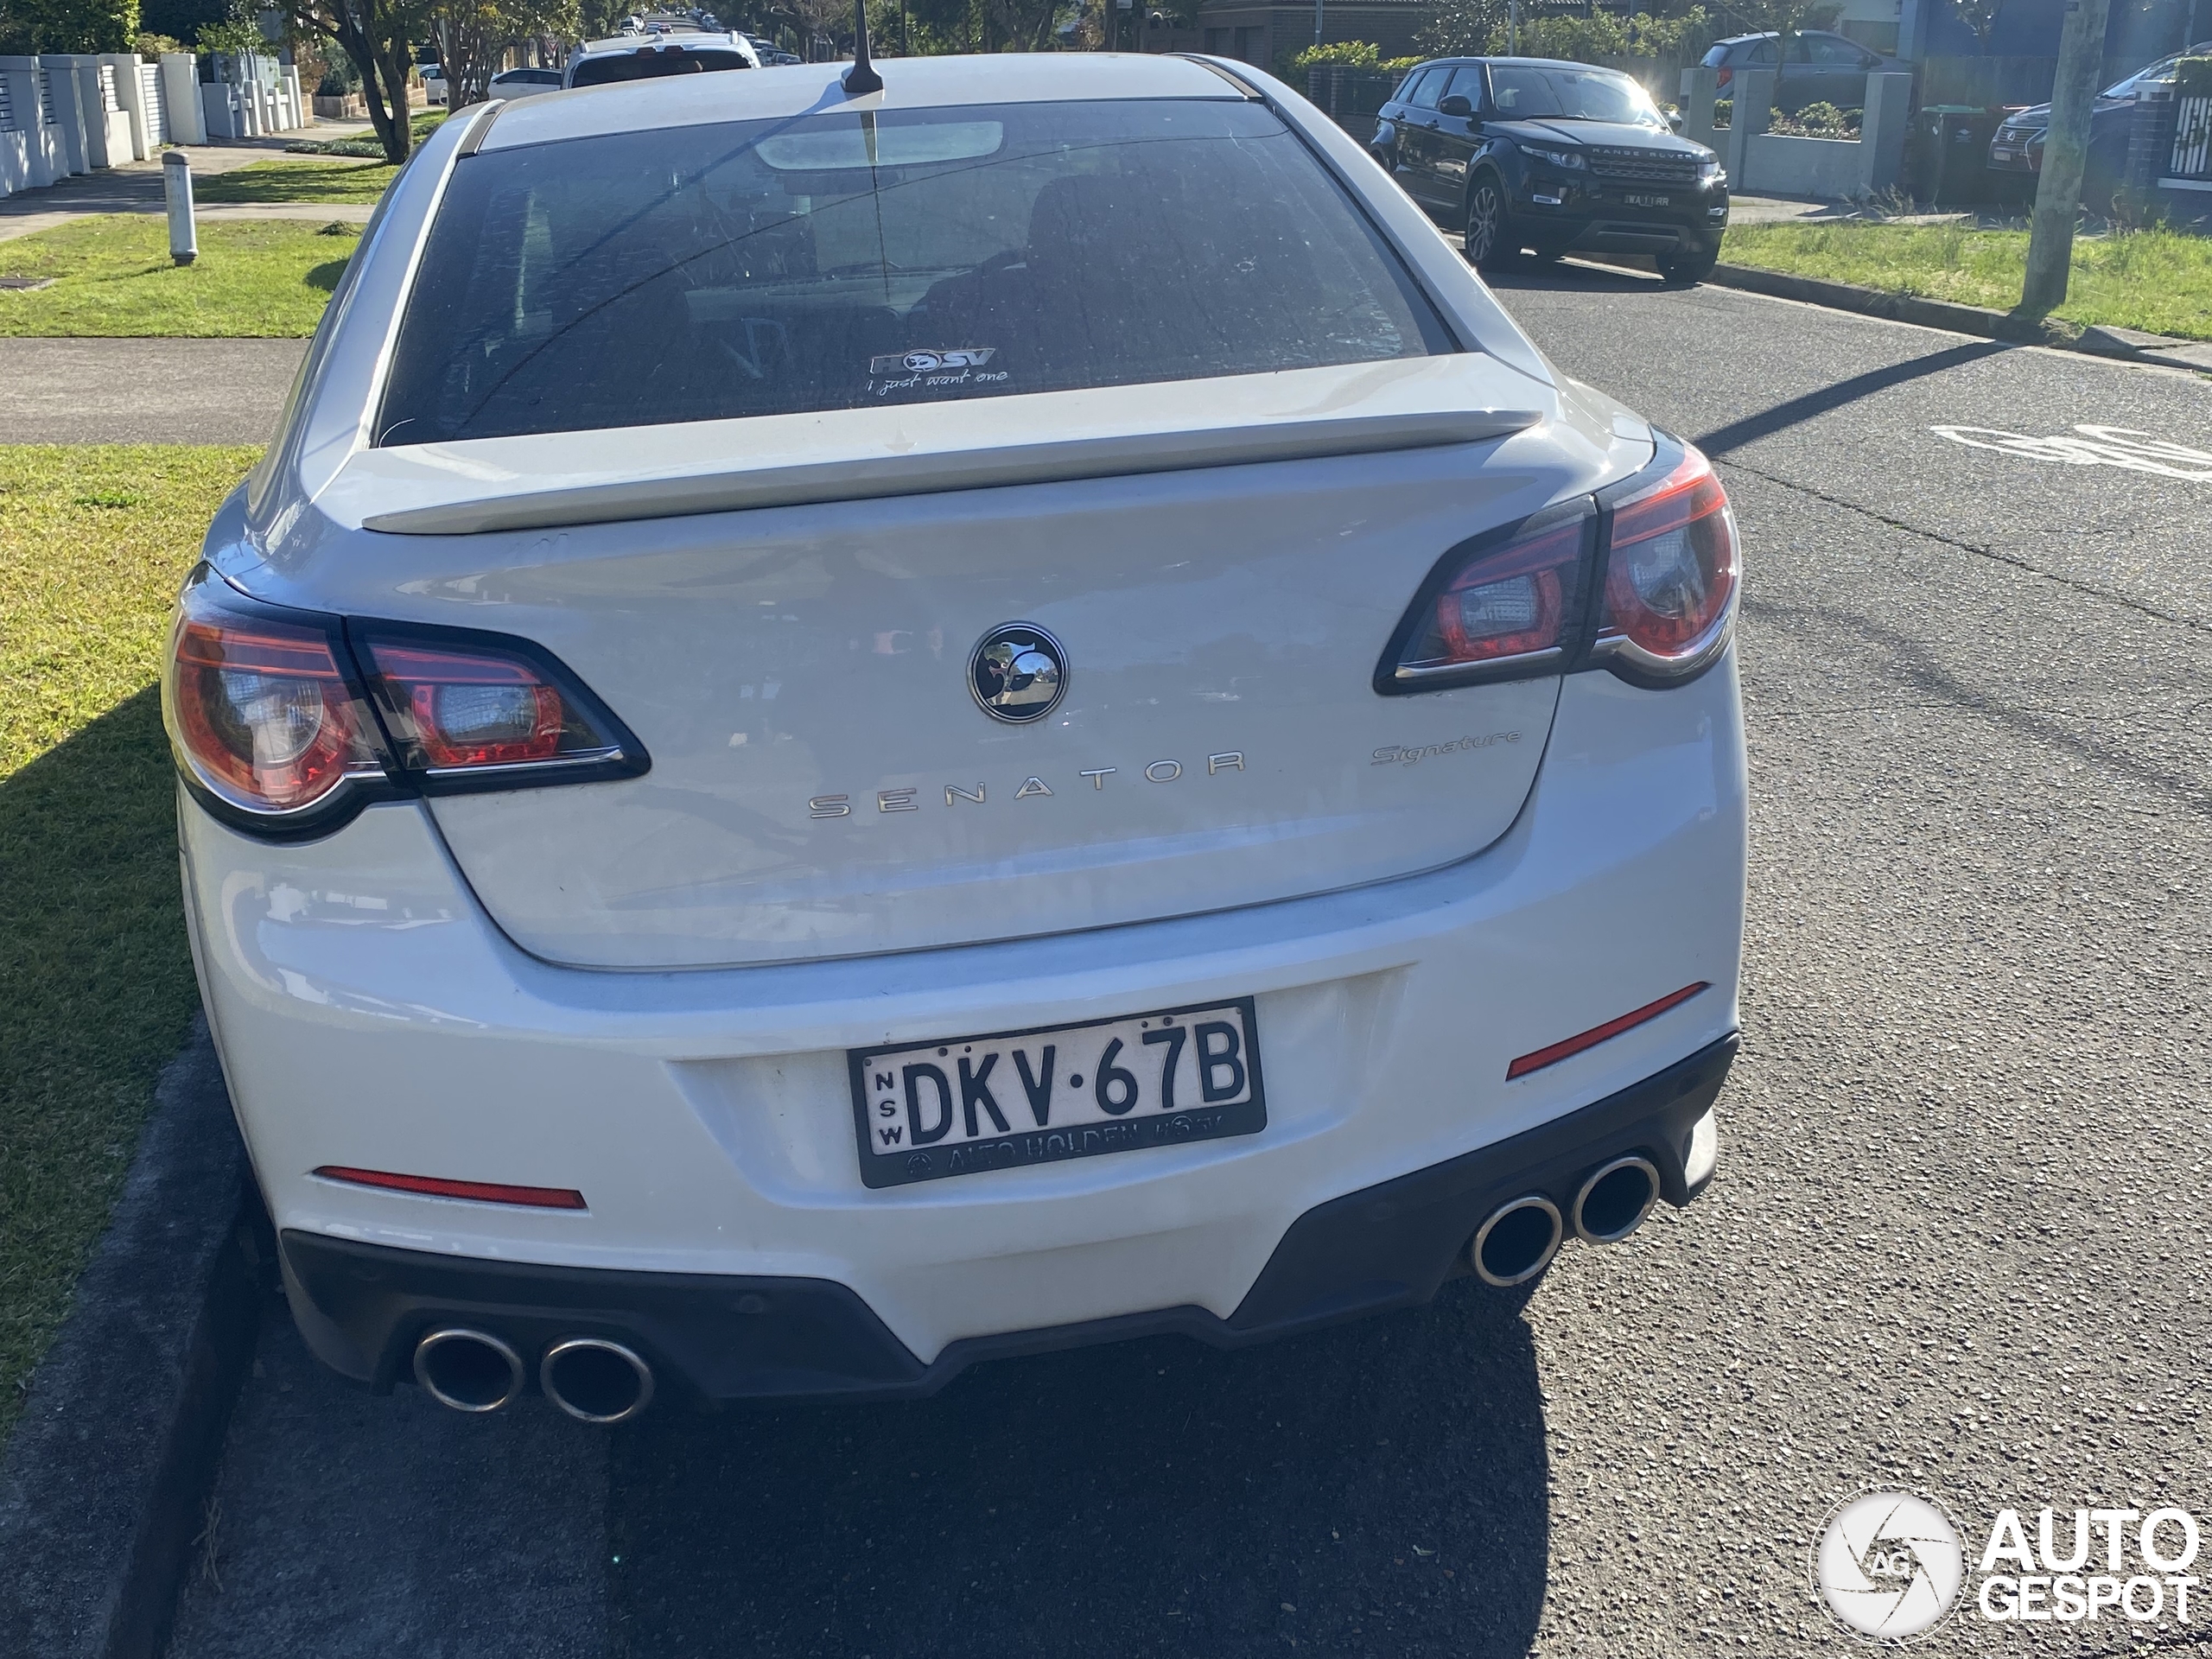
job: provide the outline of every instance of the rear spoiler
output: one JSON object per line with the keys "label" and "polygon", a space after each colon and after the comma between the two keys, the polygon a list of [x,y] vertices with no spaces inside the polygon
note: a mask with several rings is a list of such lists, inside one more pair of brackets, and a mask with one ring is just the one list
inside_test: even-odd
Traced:
{"label": "rear spoiler", "polygon": [[1378,453],[1497,440],[1541,423],[1542,410],[1473,406],[1468,394],[1496,382],[1496,365],[1476,353],[1249,376],[664,426],[497,438],[361,450],[348,459],[316,504],[339,523],[405,535],[472,534]]}

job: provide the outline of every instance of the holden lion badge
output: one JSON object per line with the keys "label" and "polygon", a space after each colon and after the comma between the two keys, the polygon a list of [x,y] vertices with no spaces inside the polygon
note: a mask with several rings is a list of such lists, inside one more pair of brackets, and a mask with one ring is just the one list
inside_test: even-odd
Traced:
{"label": "holden lion badge", "polygon": [[1065,690],[1068,676],[1065,653],[1058,641],[1042,628],[1026,623],[1013,623],[994,628],[976,645],[969,664],[970,688],[979,705],[996,720],[1024,724],[1044,717],[1058,705]]}

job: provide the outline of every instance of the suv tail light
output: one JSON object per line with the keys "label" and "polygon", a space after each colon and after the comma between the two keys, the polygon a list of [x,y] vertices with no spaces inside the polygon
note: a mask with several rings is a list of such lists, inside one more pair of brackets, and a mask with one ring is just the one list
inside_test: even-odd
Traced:
{"label": "suv tail light", "polygon": [[162,682],[164,717],[182,779],[213,815],[235,827],[282,837],[327,832],[373,799],[635,776],[650,765],[641,745],[556,661],[528,642],[467,631],[359,622],[270,606],[240,595],[205,565],[194,570],[180,594]]}
{"label": "suv tail light", "polygon": [[1383,696],[1402,696],[1464,684],[1605,667],[1637,684],[1654,687],[1686,682],[1717,661],[1732,636],[1738,585],[1738,536],[1725,493],[1706,458],[1694,448],[1662,435],[1653,463],[1619,486],[1546,509],[1519,524],[1453,548],[1433,570],[1378,665],[1374,688]]}

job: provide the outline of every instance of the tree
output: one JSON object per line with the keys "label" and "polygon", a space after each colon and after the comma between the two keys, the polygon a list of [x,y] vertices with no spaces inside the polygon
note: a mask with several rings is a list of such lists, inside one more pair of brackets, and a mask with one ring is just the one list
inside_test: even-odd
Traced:
{"label": "tree", "polygon": [[286,17],[291,27],[335,42],[363,73],[362,93],[375,131],[387,159],[394,164],[406,161],[411,150],[412,135],[406,89],[412,66],[410,41],[422,37],[426,17],[422,0],[286,0]]}
{"label": "tree", "polygon": [[140,26],[138,0],[0,0],[0,54],[29,55],[48,53],[120,52],[129,50]]}
{"label": "tree", "polygon": [[576,0],[435,0],[429,15],[429,34],[448,86],[450,109],[462,107],[487,99],[490,79],[503,67],[510,48],[525,40],[543,37],[570,40],[582,33],[582,21]]}
{"label": "tree", "polygon": [[2003,8],[2004,0],[1953,0],[1961,18],[1974,34],[1982,55],[1988,55],[1994,26]]}
{"label": "tree", "polygon": [[1492,35],[1505,26],[1506,10],[1503,0],[1441,0],[1416,37],[1416,45],[1424,54],[1435,56],[1479,55],[1488,52]]}

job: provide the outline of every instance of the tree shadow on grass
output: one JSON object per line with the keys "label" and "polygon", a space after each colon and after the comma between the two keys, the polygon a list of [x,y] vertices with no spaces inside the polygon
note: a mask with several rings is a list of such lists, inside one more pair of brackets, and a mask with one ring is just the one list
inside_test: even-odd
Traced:
{"label": "tree shadow on grass", "polygon": [[350,263],[348,259],[342,258],[323,263],[310,269],[303,278],[306,284],[326,293],[333,293]]}
{"label": "tree shadow on grass", "polygon": [[29,1374],[66,1309],[71,1287],[127,1170],[162,1066],[184,1042],[197,999],[181,911],[171,773],[155,690],[148,687],[0,782],[0,1003],[9,1024],[0,1047],[0,1437],[20,1401],[12,1382]]}
{"label": "tree shadow on grass", "polygon": [[1541,1617],[1548,1563],[1548,1458],[1534,1341],[1516,1300],[1462,1279],[1426,1307],[1236,1353],[1168,1338],[980,1366],[933,1400],[892,1405],[747,1408],[709,1419],[669,1408],[617,1432],[609,1477],[614,1612],[636,1653],[893,1656],[1273,1656],[1296,1652],[1463,1659],[1526,1653]]}

